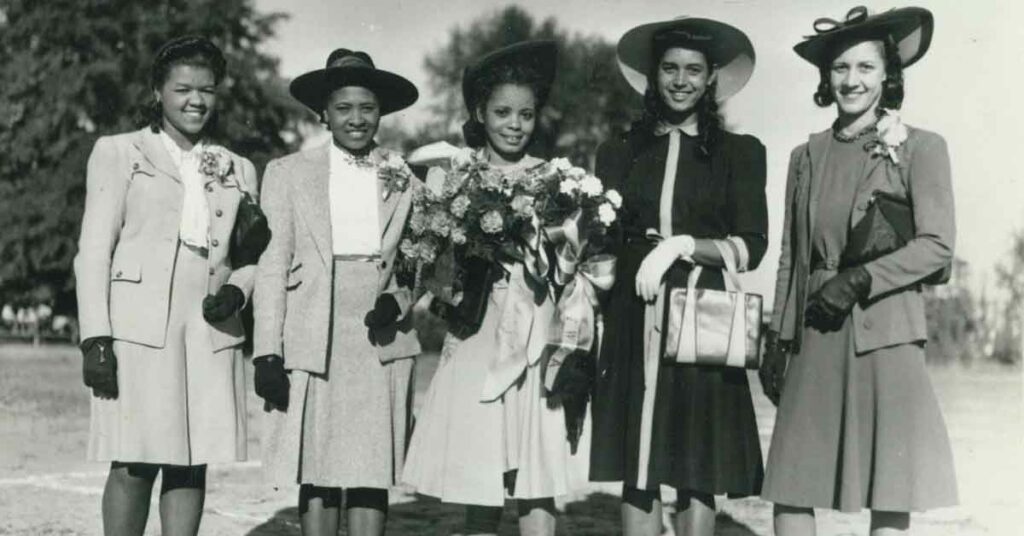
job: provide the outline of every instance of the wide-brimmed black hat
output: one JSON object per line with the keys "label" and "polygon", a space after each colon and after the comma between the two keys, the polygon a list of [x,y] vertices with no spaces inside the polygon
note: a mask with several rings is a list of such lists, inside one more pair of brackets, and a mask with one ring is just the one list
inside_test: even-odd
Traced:
{"label": "wide-brimmed black hat", "polygon": [[534,40],[520,42],[492,51],[465,68],[462,81],[462,88],[464,101],[468,109],[472,111],[477,104],[478,81],[482,75],[495,68],[511,64],[522,64],[533,68],[541,75],[546,95],[538,95],[538,100],[543,101],[555,78],[557,61],[557,47],[555,42],[551,40]]}
{"label": "wide-brimmed black hat", "polygon": [[620,70],[631,87],[642,95],[646,92],[648,84],[648,73],[657,59],[652,57],[655,49],[655,39],[661,39],[684,46],[691,46],[705,54],[707,61],[713,65],[717,73],[717,100],[722,101],[739,92],[751,78],[757,56],[750,40],[739,28],[714,20],[695,17],[680,17],[675,19],[639,25],[626,32],[618,42],[617,54]]}
{"label": "wide-brimmed black hat", "polygon": [[933,14],[925,8],[911,7],[895,9],[872,15],[865,6],[859,6],[850,10],[843,21],[838,21],[827,18],[819,18],[814,23],[815,35],[808,36],[801,42],[794,46],[796,53],[808,61],[819,67],[830,61],[837,45],[863,39],[875,39],[891,37],[897,46],[903,67],[907,67],[919,60],[928,50],[932,37],[934,26]]}
{"label": "wide-brimmed black hat", "polygon": [[345,49],[337,49],[331,53],[326,62],[326,68],[309,72],[299,76],[292,81],[289,88],[292,95],[315,113],[319,114],[323,111],[326,100],[332,91],[345,86],[357,86],[366,88],[374,93],[379,101],[381,116],[409,107],[418,99],[419,94],[415,85],[405,78],[396,74],[376,68],[370,56],[364,52]]}

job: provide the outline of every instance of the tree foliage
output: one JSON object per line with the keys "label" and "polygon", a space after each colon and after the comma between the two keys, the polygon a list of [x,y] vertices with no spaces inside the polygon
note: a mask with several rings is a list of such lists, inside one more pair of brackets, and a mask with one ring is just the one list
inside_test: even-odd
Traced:
{"label": "tree foliage", "polygon": [[559,52],[557,77],[545,110],[541,117],[541,132],[531,149],[537,156],[548,157],[555,155],[568,156],[581,165],[589,163],[598,145],[616,131],[625,128],[639,109],[640,100],[622,78],[616,64],[614,45],[598,37],[573,35],[559,28],[555,20],[550,18],[538,22],[522,8],[510,6],[475,20],[465,27],[452,27],[447,43],[427,56],[424,65],[428,73],[430,86],[439,99],[432,105],[436,120],[420,129],[416,136],[424,141],[441,138],[459,139],[459,128],[468,115],[462,98],[461,81],[464,67],[492,50],[524,40],[551,39],[557,41]]}
{"label": "tree foliage", "polygon": [[999,324],[996,328],[993,355],[999,361],[1009,363],[1021,363],[1024,352],[1024,231],[1013,234],[1008,259],[996,267],[996,284],[1006,301],[1001,304],[1002,314],[998,316]]}
{"label": "tree foliage", "polygon": [[277,74],[277,60],[259,51],[259,45],[272,35],[281,14],[259,14],[253,9],[251,0],[167,0],[140,2],[131,0],[0,0],[0,155],[0,300],[57,301],[57,309],[73,310],[71,266],[84,202],[85,163],[96,137],[140,128],[140,109],[152,100],[148,79],[150,63],[159,46],[172,37],[184,34],[202,34],[219,44],[228,59],[228,75],[223,84],[218,126],[227,146],[261,164],[288,149],[280,136],[291,112]]}

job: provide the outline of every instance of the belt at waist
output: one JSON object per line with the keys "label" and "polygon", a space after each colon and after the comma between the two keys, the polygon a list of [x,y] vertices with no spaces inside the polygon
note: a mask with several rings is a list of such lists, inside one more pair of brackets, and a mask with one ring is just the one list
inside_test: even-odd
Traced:
{"label": "belt at waist", "polygon": [[381,255],[378,253],[371,254],[333,254],[333,261],[344,261],[367,262],[375,262],[381,259]]}

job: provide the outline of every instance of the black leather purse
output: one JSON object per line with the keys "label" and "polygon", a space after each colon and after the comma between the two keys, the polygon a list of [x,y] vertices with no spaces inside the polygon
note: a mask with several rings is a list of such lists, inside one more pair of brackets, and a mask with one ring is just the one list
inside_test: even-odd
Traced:
{"label": "black leather purse", "polygon": [[[850,231],[847,243],[841,257],[841,265],[845,267],[862,265],[903,247],[916,235],[912,206],[909,200],[889,192],[877,190],[872,193],[870,204],[863,218]],[[930,285],[939,285],[948,282],[951,274],[951,266],[947,265],[921,281]]]}
{"label": "black leather purse", "polygon": [[249,193],[243,191],[239,204],[230,240],[229,257],[232,268],[236,269],[246,266],[256,264],[269,243],[271,235],[267,219],[261,208]]}

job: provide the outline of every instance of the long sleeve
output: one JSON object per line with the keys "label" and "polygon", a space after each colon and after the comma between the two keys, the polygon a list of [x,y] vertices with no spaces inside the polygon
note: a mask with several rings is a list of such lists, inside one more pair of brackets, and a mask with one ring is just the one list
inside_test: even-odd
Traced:
{"label": "long sleeve", "polygon": [[[226,283],[233,285],[242,290],[247,303],[250,300],[253,292],[256,269],[256,265],[250,265],[234,270]],[[254,202],[259,202],[258,182],[255,167],[248,159],[242,158],[242,171],[241,175],[244,191],[251,195]]]}
{"label": "long sleeve", "polygon": [[940,135],[915,129],[916,143],[909,156],[909,168],[905,171],[908,191],[912,203],[916,235],[904,247],[866,264],[865,267],[872,277],[870,300],[916,283],[948,265],[952,260],[956,233],[949,157],[945,140]]}
{"label": "long sleeve", "polygon": [[81,339],[113,335],[109,314],[110,270],[113,253],[124,221],[126,196],[129,179],[126,170],[118,169],[118,152],[114,141],[108,138],[99,138],[95,144],[87,165],[85,206],[79,242],[79,249],[74,261]]}
{"label": "long sleeve", "polygon": [[767,248],[768,223],[767,204],[765,193],[766,175],[766,150],[761,142],[752,136],[744,136],[738,144],[732,165],[733,172],[729,183],[730,217],[730,235],[743,241],[741,245],[733,243],[739,254],[741,270],[754,270],[762,260]]}
{"label": "long sleeve", "polygon": [[776,277],[774,300],[772,312],[771,330],[782,333],[784,339],[791,339],[794,335],[790,333],[783,333],[783,321],[786,305],[789,301],[793,264],[793,238],[795,220],[793,212],[793,206],[801,158],[806,149],[806,145],[800,145],[791,153],[787,176],[787,181],[785,189],[784,214],[781,243],[781,249]]}
{"label": "long sleeve", "polygon": [[294,243],[293,208],[289,198],[288,177],[277,161],[269,163],[264,177],[261,206],[267,218],[271,233],[271,239],[256,267],[254,281],[254,356],[273,354],[283,356],[283,334],[286,309],[286,293],[287,275],[294,253]]}

